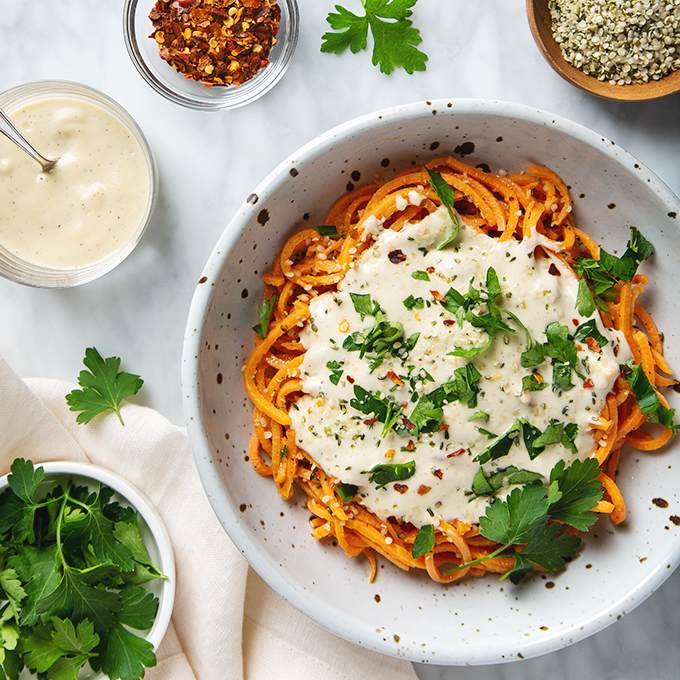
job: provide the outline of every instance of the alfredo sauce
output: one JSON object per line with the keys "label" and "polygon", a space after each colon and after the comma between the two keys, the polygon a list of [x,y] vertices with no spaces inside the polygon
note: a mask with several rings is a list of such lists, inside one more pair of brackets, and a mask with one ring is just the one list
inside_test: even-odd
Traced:
{"label": "alfredo sauce", "polygon": [[52,172],[43,173],[40,166],[8,140],[0,139],[0,245],[16,257],[37,265],[63,269],[80,267],[100,260],[123,246],[138,228],[147,208],[152,188],[152,182],[144,153],[137,140],[119,120],[100,106],[71,97],[51,97],[29,103],[10,113],[12,120],[30,142],[47,158],[60,158]]}
{"label": "alfredo sauce", "polygon": [[[311,301],[311,317],[301,335],[306,352],[300,371],[305,393],[289,410],[298,443],[331,476],[358,489],[357,500],[383,519],[393,516],[420,526],[446,520],[477,521],[493,497],[504,497],[512,488],[513,470],[523,473],[514,479],[538,478],[546,482],[555,463],[589,457],[596,446],[591,431],[624,362],[632,356],[622,333],[605,330],[597,314],[584,318],[575,310],[578,282],[574,274],[547,251],[547,241],[538,249],[540,235],[530,242],[500,241],[463,226],[454,242],[438,249],[453,231],[453,224],[445,207],[398,232],[383,229],[376,219],[364,226],[375,242],[357,259],[336,292],[324,293]],[[550,356],[530,368],[522,365],[523,352],[549,343],[547,328],[559,331],[576,350],[578,361],[559,372]],[[461,376],[472,377],[472,390],[434,410],[432,421],[423,420],[422,395],[437,395],[437,388],[461,384]],[[377,347],[367,346],[363,354],[355,341],[383,328],[398,335],[401,324],[404,335],[381,356]],[[536,435],[559,432],[564,435],[530,456],[522,431],[523,425]],[[500,311],[502,326],[490,333],[474,319],[489,315],[491,305]],[[599,334],[599,343],[573,339],[578,329],[588,322]],[[377,465],[404,472],[403,478],[388,482],[374,473]],[[492,303],[487,303],[490,268],[496,274],[501,290]],[[370,407],[379,403],[389,406],[388,417],[382,423]],[[472,316],[456,313],[451,296],[464,301]],[[491,493],[482,491],[485,480],[503,482]],[[412,192],[411,203],[421,200],[417,192]]]}

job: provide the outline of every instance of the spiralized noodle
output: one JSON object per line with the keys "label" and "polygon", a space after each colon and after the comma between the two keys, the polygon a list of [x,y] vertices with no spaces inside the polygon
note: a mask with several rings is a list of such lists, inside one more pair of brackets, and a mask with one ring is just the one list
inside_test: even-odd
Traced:
{"label": "spiralized noodle", "polygon": [[[314,539],[333,537],[349,556],[367,555],[374,579],[376,571],[375,551],[402,569],[423,569],[437,582],[446,583],[468,575],[480,576],[488,572],[505,573],[514,566],[512,551],[452,573],[441,573],[440,566],[466,564],[493,552],[499,545],[481,536],[478,525],[454,520],[442,523],[436,528],[434,551],[415,559],[411,554],[418,528],[393,517],[383,521],[356,501],[343,502],[337,491],[338,481],[324,473],[309,453],[298,447],[287,409],[303,393],[299,367],[305,353],[299,334],[310,316],[309,303],[313,297],[335,289],[352,264],[373,241],[363,235],[363,223],[373,215],[387,228],[399,230],[405,222],[420,220],[440,206],[440,201],[428,181],[428,174],[422,166],[412,166],[384,184],[370,183],[346,193],[330,209],[323,224],[333,225],[344,238],[332,238],[308,227],[289,238],[274,262],[271,272],[264,276],[266,300],[276,300],[265,338],[256,337],[256,347],[244,366],[245,388],[254,405],[254,427],[249,458],[256,472],[272,477],[283,499],[292,497],[295,482],[306,494]],[[427,168],[438,172],[455,191],[455,208],[467,226],[501,240],[529,238],[537,233],[550,240],[553,252],[569,267],[580,257],[599,259],[599,245],[575,225],[568,189],[560,177],[546,167],[532,166],[521,174],[494,175],[450,157],[427,162]],[[620,375],[606,400],[599,423],[593,431],[604,497],[593,510],[608,515],[616,525],[626,518],[626,506],[615,481],[621,450],[624,443],[642,451],[656,451],[670,439],[672,431],[660,425],[645,426],[646,420],[626,379]],[[651,385],[661,387],[675,384],[664,356],[661,334],[638,300],[649,279],[637,274],[632,281],[616,284],[616,296],[600,314],[605,327],[622,331]],[[416,207],[408,202],[408,193],[415,189],[426,198]]]}

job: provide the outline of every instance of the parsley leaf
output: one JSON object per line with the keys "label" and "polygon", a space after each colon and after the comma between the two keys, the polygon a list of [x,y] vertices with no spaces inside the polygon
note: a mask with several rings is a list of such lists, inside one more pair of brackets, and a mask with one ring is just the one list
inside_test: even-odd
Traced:
{"label": "parsley leaf", "polygon": [[416,559],[425,554],[429,553],[433,550],[435,543],[435,537],[434,526],[429,524],[421,527],[414,541],[412,549],[412,557]]}
{"label": "parsley leaf", "polygon": [[438,172],[425,168],[428,174],[430,184],[443,205],[446,207],[453,226],[453,231],[443,243],[438,246],[437,250],[441,250],[454,242],[458,235],[460,228],[460,223],[454,208],[455,190]]}
{"label": "parsley leaf", "polygon": [[680,425],[675,425],[675,409],[669,409],[661,401],[655,387],[651,384],[644,371],[641,364],[634,364],[629,360],[621,369],[637,401],[642,413],[647,416],[647,422],[658,423],[674,432],[680,429]]}
{"label": "parsley leaf", "polygon": [[358,490],[358,486],[346,483],[342,483],[337,486],[337,491],[338,495],[343,502],[344,503],[348,503],[352,501]]}
{"label": "parsley leaf", "polygon": [[402,481],[412,477],[415,473],[415,461],[410,461],[406,463],[386,464],[377,464],[368,471],[362,471],[362,474],[369,474],[368,483],[375,483],[377,489],[384,488],[388,483]]}
{"label": "parsley leaf", "polygon": [[121,403],[125,398],[136,394],[143,385],[143,381],[139,376],[124,372],[119,372],[120,358],[111,357],[104,360],[95,348],[88,348],[85,352],[85,357],[83,362],[90,371],[81,371],[78,377],[78,382],[83,390],[74,390],[65,396],[71,411],[80,411],[76,419],[77,423],[82,424],[90,422],[98,414],[111,410],[115,411],[121,424],[124,424],[119,408]]}
{"label": "parsley leaf", "polygon": [[540,473],[524,470],[512,465],[506,468],[502,468],[488,475],[484,473],[483,468],[480,467],[473,481],[472,488],[472,492],[475,497],[488,496],[492,496],[504,486],[524,485],[543,478]]}
{"label": "parsley leaf", "polygon": [[372,34],[374,43],[372,58],[373,65],[379,66],[382,73],[389,74],[396,68],[402,68],[411,75],[414,71],[425,71],[427,56],[415,47],[422,42],[419,30],[415,28],[409,18],[412,14],[411,8],[416,4],[417,0],[362,0],[365,14],[360,16],[339,5],[335,6],[337,13],[329,13],[326,19],[333,32],[325,33],[322,37],[321,52],[341,54],[348,46],[353,53],[366,49],[369,28]]}
{"label": "parsley leaf", "polygon": [[266,336],[271,318],[276,303],[277,297],[274,293],[270,299],[264,298],[258,307],[259,324],[253,327],[253,329],[260,338],[264,339]]}
{"label": "parsley leaf", "polygon": [[414,309],[424,309],[424,301],[422,297],[415,298],[412,294],[402,301],[404,305],[410,312]]}
{"label": "parsley leaf", "polygon": [[316,228],[321,236],[326,236],[335,239],[344,238],[346,235],[338,233],[336,226],[332,225],[320,225]]}

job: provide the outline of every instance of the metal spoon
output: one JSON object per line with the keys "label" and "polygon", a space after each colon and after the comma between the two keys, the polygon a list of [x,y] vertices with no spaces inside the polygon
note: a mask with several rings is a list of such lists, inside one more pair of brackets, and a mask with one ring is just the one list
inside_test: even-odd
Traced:
{"label": "metal spoon", "polygon": [[22,150],[41,165],[44,173],[50,172],[54,167],[59,159],[49,159],[40,154],[28,141],[12,122],[5,112],[0,107],[0,132]]}

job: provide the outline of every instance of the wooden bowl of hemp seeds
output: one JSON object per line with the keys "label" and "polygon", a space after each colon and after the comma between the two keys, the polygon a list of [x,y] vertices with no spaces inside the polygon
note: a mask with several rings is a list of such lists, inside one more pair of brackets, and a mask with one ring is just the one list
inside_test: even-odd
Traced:
{"label": "wooden bowl of hemp seeds", "polygon": [[555,71],[572,84],[599,97],[620,101],[640,101],[658,98],[680,91],[680,5],[670,0],[527,0],[527,14],[533,36],[540,51]]}

